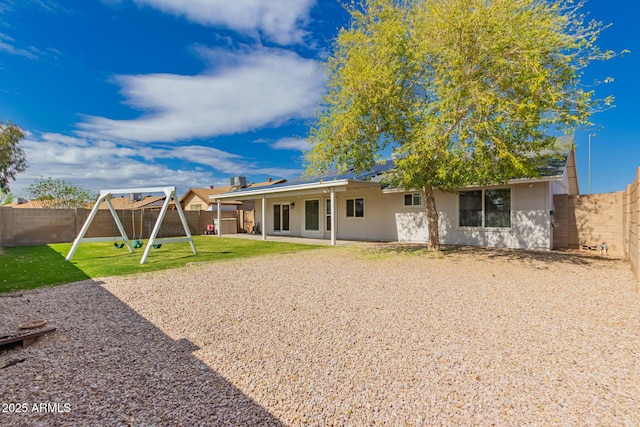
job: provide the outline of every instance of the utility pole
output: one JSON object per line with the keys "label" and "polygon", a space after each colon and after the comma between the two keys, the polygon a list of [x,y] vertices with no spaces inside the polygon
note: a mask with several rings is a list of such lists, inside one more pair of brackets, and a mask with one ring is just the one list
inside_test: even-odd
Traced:
{"label": "utility pole", "polygon": [[596,137],[596,133],[590,133],[588,136],[588,194],[591,194],[591,139],[592,137]]}

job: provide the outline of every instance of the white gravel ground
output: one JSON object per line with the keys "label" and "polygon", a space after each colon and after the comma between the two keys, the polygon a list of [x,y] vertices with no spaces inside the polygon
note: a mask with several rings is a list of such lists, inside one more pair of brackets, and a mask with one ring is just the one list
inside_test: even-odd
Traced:
{"label": "white gravel ground", "polygon": [[[0,353],[0,426],[204,425],[615,425],[640,426],[640,293],[626,263],[582,254],[460,249],[441,257],[410,253],[382,253],[370,247],[335,248],[225,262],[130,277],[113,277],[0,297],[0,337],[27,319],[44,318],[58,331],[30,347]],[[26,404],[27,413],[16,413],[13,404]],[[34,411],[33,404],[50,403],[46,410]]]}

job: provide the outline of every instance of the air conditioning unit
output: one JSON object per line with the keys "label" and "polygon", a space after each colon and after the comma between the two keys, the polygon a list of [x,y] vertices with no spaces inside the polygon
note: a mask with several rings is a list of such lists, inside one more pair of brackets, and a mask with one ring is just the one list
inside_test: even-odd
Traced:
{"label": "air conditioning unit", "polygon": [[233,187],[239,187],[241,188],[246,187],[246,177],[240,176],[236,176],[238,177],[232,177],[231,180],[230,185]]}

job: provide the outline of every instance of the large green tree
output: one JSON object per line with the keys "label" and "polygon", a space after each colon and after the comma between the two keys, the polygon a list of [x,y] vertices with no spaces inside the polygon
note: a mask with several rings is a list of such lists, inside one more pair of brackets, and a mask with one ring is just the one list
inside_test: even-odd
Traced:
{"label": "large green tree", "polygon": [[613,99],[595,99],[593,91],[584,89],[579,82],[583,71],[591,61],[609,59],[614,53],[601,51],[595,43],[604,26],[597,21],[586,22],[580,11],[581,4],[573,5],[571,1],[529,0],[363,0],[350,6],[351,26],[340,31],[327,63],[328,91],[319,110],[317,123],[310,129],[311,150],[307,154],[309,173],[319,172],[330,168],[364,170],[371,168],[382,156],[392,154],[396,161],[396,169],[388,178],[404,189],[422,189],[428,219],[429,247],[439,249],[438,216],[434,195],[435,190],[454,192],[462,186],[502,183],[516,177],[535,176],[543,154],[554,149],[555,136],[561,132],[572,133],[578,126],[586,125],[592,112],[609,104]]}
{"label": "large green tree", "polygon": [[37,179],[25,190],[31,199],[43,201],[45,206],[49,208],[71,208],[86,207],[87,204],[95,201],[96,195],[91,191],[63,180],[50,178],[41,178]]}
{"label": "large green tree", "polygon": [[0,190],[6,192],[10,192],[9,184],[9,180],[15,180],[15,175],[26,170],[26,159],[24,151],[19,146],[20,140],[24,138],[24,135],[18,126],[10,122],[0,122]]}

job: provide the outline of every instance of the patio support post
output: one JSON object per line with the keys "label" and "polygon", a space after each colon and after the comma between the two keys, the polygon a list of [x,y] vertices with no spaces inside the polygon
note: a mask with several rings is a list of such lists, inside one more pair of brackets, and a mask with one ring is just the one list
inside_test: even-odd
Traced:
{"label": "patio support post", "polygon": [[262,240],[266,240],[266,226],[265,222],[266,218],[266,196],[264,193],[262,196],[262,204],[261,219],[262,223],[261,226],[262,236]]}
{"label": "patio support post", "polygon": [[336,244],[336,227],[335,210],[336,212],[335,205],[335,187],[331,187],[330,198],[330,206],[331,228],[331,245],[335,246]]}
{"label": "patio support post", "polygon": [[217,205],[217,228],[216,232],[219,238],[220,236],[221,238],[221,202],[218,198]]}

